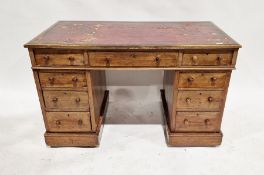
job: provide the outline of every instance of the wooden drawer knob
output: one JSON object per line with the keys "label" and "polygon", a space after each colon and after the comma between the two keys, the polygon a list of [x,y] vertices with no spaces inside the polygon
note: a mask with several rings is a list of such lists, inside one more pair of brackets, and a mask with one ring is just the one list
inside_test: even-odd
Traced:
{"label": "wooden drawer knob", "polygon": [[48,55],[44,56],[43,58],[45,62],[45,64],[47,64],[50,58]]}
{"label": "wooden drawer knob", "polygon": [[184,125],[187,125],[185,126],[189,125],[189,123],[188,119],[184,119],[183,123],[184,121]]}
{"label": "wooden drawer knob", "polygon": [[205,121],[205,125],[210,125],[210,123],[211,123],[209,119],[205,119],[204,123]]}
{"label": "wooden drawer knob", "polygon": [[55,97],[51,100],[55,103],[59,100],[57,99],[59,98]]}
{"label": "wooden drawer knob", "polygon": [[78,119],[78,125],[80,125],[80,127],[83,123],[84,122],[80,119],[79,121]]}
{"label": "wooden drawer knob", "polygon": [[192,58],[193,63],[196,64],[197,64],[198,58],[195,54]]}
{"label": "wooden drawer knob", "polygon": [[75,100],[77,104],[78,103],[80,102],[80,98],[76,98]]}
{"label": "wooden drawer knob", "polygon": [[136,54],[130,54],[130,57],[135,58],[136,56]]}
{"label": "wooden drawer knob", "polygon": [[186,99],[186,103],[190,103],[191,102],[191,98],[187,97]]}
{"label": "wooden drawer knob", "polygon": [[211,80],[213,82],[214,82],[218,79],[216,77],[212,77]]}
{"label": "wooden drawer knob", "polygon": [[217,56],[217,64],[221,64],[221,62],[222,58],[219,56]]}
{"label": "wooden drawer knob", "polygon": [[71,56],[67,59],[70,59],[68,60],[72,62],[76,59],[75,58]]}
{"label": "wooden drawer knob", "polygon": [[156,63],[160,63],[160,58],[158,57],[156,57],[155,60]]}
{"label": "wooden drawer knob", "polygon": [[77,77],[73,77],[72,80],[75,84],[78,80],[78,78]]}
{"label": "wooden drawer knob", "polygon": [[190,77],[186,80],[190,83],[192,83],[194,80],[194,78],[192,77]]}
{"label": "wooden drawer knob", "polygon": [[213,97],[208,97],[208,101],[211,102],[213,101]]}
{"label": "wooden drawer knob", "polygon": [[105,58],[106,65],[109,65],[110,63],[110,58],[105,57],[107,58]]}
{"label": "wooden drawer knob", "polygon": [[43,58],[45,59],[43,60],[49,60],[49,56],[47,55],[46,54]]}
{"label": "wooden drawer knob", "polygon": [[48,79],[51,84],[53,84],[55,80],[55,78],[53,77],[49,77]]}
{"label": "wooden drawer knob", "polygon": [[56,125],[61,125],[61,121],[60,120],[56,120],[55,124],[56,122]]}

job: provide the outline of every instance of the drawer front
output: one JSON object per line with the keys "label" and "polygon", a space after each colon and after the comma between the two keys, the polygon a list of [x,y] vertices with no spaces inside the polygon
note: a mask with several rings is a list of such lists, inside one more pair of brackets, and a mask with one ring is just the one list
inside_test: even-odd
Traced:
{"label": "drawer front", "polygon": [[48,111],[89,111],[88,94],[87,92],[67,91],[43,91],[43,93],[46,109]]}
{"label": "drawer front", "polygon": [[221,124],[220,117],[220,113],[218,112],[177,112],[176,117],[176,131],[191,132],[218,132],[220,129],[220,122]]}
{"label": "drawer front", "polygon": [[76,88],[87,87],[86,77],[84,72],[82,73],[76,73],[58,72],[39,72],[39,76],[40,82],[42,87],[55,87],[72,88]]}
{"label": "drawer front", "polygon": [[35,55],[36,65],[39,66],[81,66],[85,65],[83,53],[65,53],[67,54],[59,53],[46,53],[48,54],[42,53],[36,53]]}
{"label": "drawer front", "polygon": [[178,53],[172,53],[150,52],[91,52],[89,55],[89,61],[91,66],[106,67],[129,67],[133,66],[138,67],[173,67],[177,65],[178,55]]}
{"label": "drawer front", "polygon": [[91,131],[90,114],[89,112],[47,112],[46,115],[46,119],[49,133],[50,132],[87,132]]}
{"label": "drawer front", "polygon": [[225,87],[226,77],[227,76],[226,73],[180,73],[179,78],[179,88],[223,88]]}
{"label": "drawer front", "polygon": [[229,51],[223,52],[215,52],[209,51],[211,52],[189,52],[183,53],[182,65],[185,66],[229,66],[232,64],[232,60],[233,52]]}
{"label": "drawer front", "polygon": [[177,108],[178,110],[197,111],[217,111],[219,110],[222,103],[223,95],[223,91],[180,91],[178,92],[177,101]]}

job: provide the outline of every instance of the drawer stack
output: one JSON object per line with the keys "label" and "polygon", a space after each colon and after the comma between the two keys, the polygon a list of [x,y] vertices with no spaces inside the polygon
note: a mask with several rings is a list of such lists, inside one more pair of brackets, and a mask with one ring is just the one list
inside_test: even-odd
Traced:
{"label": "drawer stack", "polygon": [[[88,55],[85,51],[77,50],[69,50],[38,49],[30,51],[32,64],[34,67],[34,75],[40,99],[46,129],[45,138],[46,143],[51,146],[94,146],[98,145],[98,130],[97,126],[100,122],[100,108],[102,101],[105,86],[104,77],[104,71],[94,71],[92,74],[89,70],[81,69],[88,66]],[[92,81],[96,83],[92,89]],[[94,95],[96,92],[96,98]]]}
{"label": "drawer stack", "polygon": [[[83,91],[74,89],[70,90],[66,88],[57,86],[54,82],[55,87],[53,91],[52,86],[48,89],[43,90],[43,95],[45,107],[47,123],[47,131],[66,132],[84,132],[91,131],[90,115],[89,108],[89,104],[87,88]],[[44,81],[40,75],[40,82]],[[77,77],[73,76],[72,78],[73,80]],[[38,74],[44,74],[42,71]],[[46,77],[50,79],[54,77]],[[45,87],[42,83],[42,88]],[[61,75],[61,72],[57,73]],[[56,73],[54,73],[56,77]]]}
{"label": "drawer stack", "polygon": [[[85,71],[70,70],[44,70],[46,69],[38,71],[38,75],[42,91],[45,110],[46,126],[47,132],[89,132],[92,130],[91,125],[91,120],[89,102],[88,95],[87,80]],[[70,52],[62,52],[64,51],[54,52],[50,51],[46,52],[42,50],[37,50],[35,53],[36,66],[53,67],[54,69],[61,66],[67,66],[71,67],[80,66],[85,64],[84,59],[84,53],[74,51]]]}
{"label": "drawer stack", "polygon": [[220,132],[221,117],[222,111],[221,113],[224,100],[225,94],[224,90],[226,86],[228,74],[227,72],[206,72],[202,71],[202,72],[197,71],[195,72],[178,72],[179,79],[177,88],[176,109],[175,131],[178,132],[184,131],[185,132]]}
{"label": "drawer stack", "polygon": [[223,113],[228,86],[232,69],[235,63],[236,56],[234,51],[230,50],[187,50],[180,52],[180,58],[179,56],[181,70],[173,71],[169,70],[165,71],[164,78],[165,97],[168,104],[168,114],[169,144],[176,146],[212,146],[219,145],[222,139],[221,126],[222,117]]}

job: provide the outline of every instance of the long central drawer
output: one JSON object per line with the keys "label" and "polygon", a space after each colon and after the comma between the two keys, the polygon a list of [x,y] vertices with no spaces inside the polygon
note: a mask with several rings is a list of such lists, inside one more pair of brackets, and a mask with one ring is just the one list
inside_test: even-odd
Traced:
{"label": "long central drawer", "polygon": [[177,65],[178,56],[178,52],[93,52],[89,53],[89,60],[90,66],[103,67],[132,67],[130,66],[139,67],[173,67]]}

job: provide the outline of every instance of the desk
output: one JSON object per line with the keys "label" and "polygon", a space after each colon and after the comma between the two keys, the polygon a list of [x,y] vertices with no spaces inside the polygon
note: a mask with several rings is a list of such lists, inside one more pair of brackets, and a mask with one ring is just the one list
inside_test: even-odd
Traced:
{"label": "desk", "polygon": [[106,86],[105,70],[164,70],[164,87],[161,91],[161,98],[163,103],[165,120],[165,134],[168,145],[173,146],[215,146],[221,144],[222,139],[221,124],[231,72],[235,67],[238,50],[241,46],[211,22],[115,22],[61,21],[55,24],[32,40],[24,45],[29,51],[33,72],[46,130],[45,137],[46,144],[53,147],[68,146],[84,146],[91,147],[98,146],[106,112],[108,99],[108,93]]}

